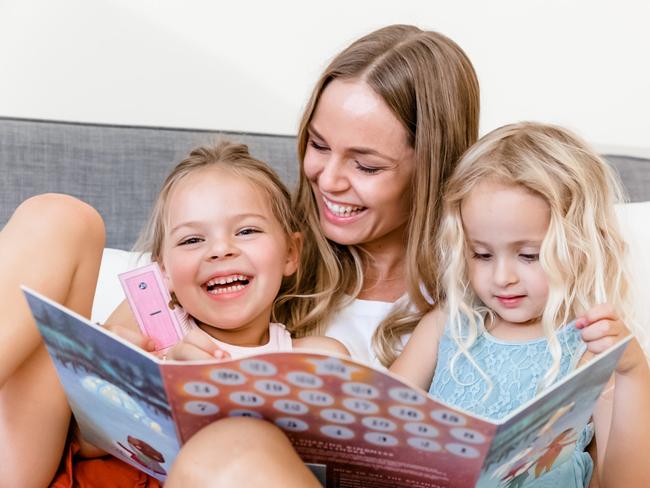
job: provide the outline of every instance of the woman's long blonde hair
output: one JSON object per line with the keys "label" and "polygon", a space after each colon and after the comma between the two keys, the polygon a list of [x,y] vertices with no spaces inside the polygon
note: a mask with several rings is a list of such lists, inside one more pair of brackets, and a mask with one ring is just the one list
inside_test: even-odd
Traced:
{"label": "woman's long blonde hair", "polygon": [[298,152],[301,163],[299,184],[294,203],[295,212],[299,219],[305,242],[297,284],[301,295],[286,303],[284,321],[298,337],[322,331],[331,317],[345,302],[345,293],[355,297],[363,286],[364,259],[370,259],[358,247],[341,245],[327,239],[322,233],[317,205],[313,193],[302,166],[309,138],[308,129],[322,93],[334,79],[362,80],[381,97],[406,129],[414,154],[415,168],[410,193],[412,213],[408,222],[405,249],[408,301],[404,299],[380,325],[375,334],[373,344],[380,360],[387,366],[395,359],[401,335],[412,330],[423,313],[432,306],[422,293],[422,284],[433,301],[439,300],[438,267],[435,251],[435,237],[440,218],[442,187],[460,156],[478,137],[479,85],[473,68],[465,53],[452,41],[439,33],[423,31],[413,26],[393,25],[373,32],[358,40],[334,58],[317,82],[303,115],[298,136]]}
{"label": "woman's long blonde hair", "polygon": [[620,234],[614,204],[622,199],[620,187],[610,167],[580,139],[566,129],[537,123],[523,122],[500,128],[483,137],[464,155],[450,179],[445,192],[439,244],[442,279],[452,335],[460,348],[451,365],[462,355],[475,365],[470,353],[470,348],[483,328],[484,308],[470,286],[466,261],[469,254],[461,216],[461,204],[478,184],[487,180],[520,187],[544,199],[550,208],[550,223],[540,251],[540,264],[548,277],[549,293],[541,320],[544,333],[549,342],[553,361],[540,386],[547,386],[557,377],[562,349],[554,331],[598,303],[609,302],[623,320],[629,323],[629,289],[627,273],[623,264],[626,246]]}
{"label": "woman's long blonde hair", "polygon": [[[274,216],[281,225],[288,242],[298,231],[298,224],[291,206],[290,193],[279,177],[269,165],[251,156],[246,145],[222,141],[214,144],[200,146],[192,150],[186,158],[173,168],[165,180],[154,204],[151,214],[134,247],[136,251],[151,253],[151,261],[161,262],[163,244],[167,220],[167,202],[172,191],[185,177],[196,172],[211,169],[220,169],[244,178],[264,195]],[[272,320],[277,321],[278,310],[283,310],[283,304],[288,298],[296,294],[296,280],[294,275],[284,278],[272,311]]]}

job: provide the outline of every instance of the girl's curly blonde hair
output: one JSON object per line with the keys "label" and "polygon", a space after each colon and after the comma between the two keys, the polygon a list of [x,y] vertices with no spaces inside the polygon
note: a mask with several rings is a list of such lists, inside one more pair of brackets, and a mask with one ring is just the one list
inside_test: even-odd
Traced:
{"label": "girl's curly blonde hair", "polygon": [[464,154],[446,187],[438,247],[442,273],[442,282],[452,335],[460,348],[451,365],[462,355],[476,365],[470,354],[470,348],[482,330],[486,310],[470,286],[466,261],[468,250],[461,215],[461,203],[479,183],[488,180],[521,187],[545,200],[550,209],[550,223],[540,251],[540,263],[548,278],[549,296],[541,320],[553,361],[540,386],[547,386],[557,377],[562,349],[554,332],[561,326],[597,304],[608,302],[627,325],[634,325],[630,316],[628,276],[623,264],[626,247],[619,230],[614,204],[622,199],[620,186],[610,167],[579,138],[566,129],[538,123],[523,122],[502,127],[484,136]]}

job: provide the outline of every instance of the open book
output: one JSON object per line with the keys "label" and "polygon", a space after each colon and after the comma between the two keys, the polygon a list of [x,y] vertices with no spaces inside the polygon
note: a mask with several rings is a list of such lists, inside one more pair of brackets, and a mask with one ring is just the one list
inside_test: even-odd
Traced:
{"label": "open book", "polygon": [[390,374],[347,358],[304,352],[272,353],[225,361],[180,362],[160,360],[67,309],[26,288],[25,294],[60,378],[83,436],[90,442],[159,479],[164,479],[181,445],[205,425],[225,416],[250,416],[269,420],[283,429],[304,461],[312,466],[326,486],[421,487],[505,486],[541,474],[568,458],[627,342],[622,341],[497,423],[441,403]]}

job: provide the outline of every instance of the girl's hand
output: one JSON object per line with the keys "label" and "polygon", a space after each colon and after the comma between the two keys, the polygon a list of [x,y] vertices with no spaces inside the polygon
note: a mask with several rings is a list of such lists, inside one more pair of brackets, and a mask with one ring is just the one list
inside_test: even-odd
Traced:
{"label": "girl's hand", "polygon": [[101,326],[114,333],[129,342],[148,352],[154,352],[155,348],[155,344],[153,340],[144,334],[139,330],[134,329],[130,327],[126,327],[118,325],[104,324]]}
{"label": "girl's hand", "polygon": [[[630,332],[609,304],[598,304],[589,310],[581,317],[576,320],[576,328],[581,329],[581,336],[590,352],[597,354],[604,351],[628,336]],[[637,340],[633,339],[627,347],[616,368],[616,373],[625,374],[646,360]]]}
{"label": "girl's hand", "polygon": [[230,354],[226,351],[220,348],[200,329],[198,328],[192,330],[178,343],[166,351],[163,356],[165,359],[184,360],[194,360],[217,359],[222,360],[230,358]]}

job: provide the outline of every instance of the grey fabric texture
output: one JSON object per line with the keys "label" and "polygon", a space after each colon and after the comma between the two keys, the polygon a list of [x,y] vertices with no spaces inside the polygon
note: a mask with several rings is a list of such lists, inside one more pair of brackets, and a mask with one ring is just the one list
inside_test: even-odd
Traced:
{"label": "grey fabric texture", "polygon": [[[107,247],[131,249],[149,213],[156,194],[169,170],[198,145],[224,139],[248,145],[252,155],[270,164],[292,190],[297,179],[296,137],[218,131],[77,123],[0,117],[0,168],[2,175],[0,182],[0,223],[4,225],[15,208],[28,197],[45,192],[58,192],[75,196],[93,205],[102,215],[106,223]],[[630,201],[650,201],[650,160],[616,155],[605,155],[619,173]]]}
{"label": "grey fabric texture", "polygon": [[2,175],[0,186],[0,223],[4,225],[15,208],[28,197],[45,192],[53,192],[69,194],[88,202],[98,210],[105,220],[107,235],[106,247],[131,249],[150,211],[155,197],[167,173],[196,146],[221,140],[247,144],[252,155],[270,164],[289,187],[293,189],[298,168],[295,145],[295,137],[198,130],[89,124],[7,118],[0,118],[0,168]]}
{"label": "grey fabric texture", "polygon": [[626,199],[631,202],[646,201],[650,200],[650,159],[628,156],[605,154],[604,158],[612,165],[623,184]]}

